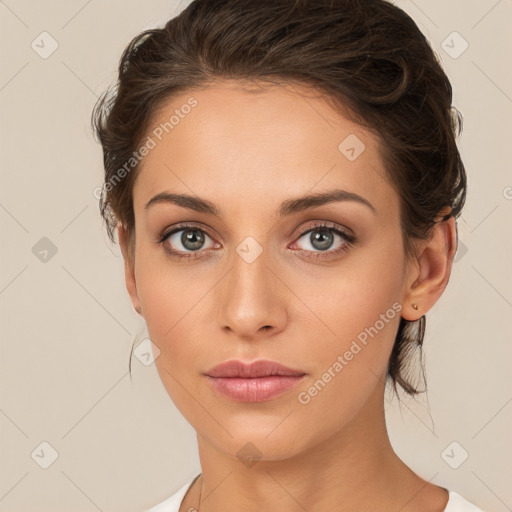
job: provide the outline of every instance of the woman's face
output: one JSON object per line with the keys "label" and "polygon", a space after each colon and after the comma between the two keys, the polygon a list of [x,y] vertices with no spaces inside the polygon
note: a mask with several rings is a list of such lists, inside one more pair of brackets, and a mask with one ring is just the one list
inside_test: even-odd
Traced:
{"label": "woman's face", "polygon": [[[134,281],[129,288],[133,302],[145,319],[150,337],[160,351],[156,363],[162,382],[179,410],[203,438],[220,450],[234,456],[250,441],[263,459],[279,459],[291,456],[344,431],[361,417],[379,413],[387,365],[398,327],[402,305],[413,276],[405,260],[399,218],[399,196],[386,180],[376,137],[331,109],[322,99],[299,87],[272,86],[253,93],[242,89],[234,82],[223,82],[171,98],[154,116],[145,143],[147,148],[133,192],[136,227]],[[249,363],[263,358],[302,372],[303,377],[267,379],[254,394],[244,392],[254,384],[214,380],[206,375],[215,365],[232,359]],[[149,202],[161,193],[192,196],[177,202],[162,199]],[[262,387],[282,384],[281,393],[266,395]],[[340,194],[329,201],[298,199],[336,193]],[[218,389],[232,390],[230,397]]]}

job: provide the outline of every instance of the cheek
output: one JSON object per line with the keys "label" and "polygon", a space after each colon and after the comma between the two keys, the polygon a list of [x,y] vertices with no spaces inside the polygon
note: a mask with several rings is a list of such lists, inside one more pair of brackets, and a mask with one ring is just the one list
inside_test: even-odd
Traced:
{"label": "cheek", "polygon": [[178,355],[182,353],[186,357],[194,357],[194,347],[204,341],[204,333],[201,333],[201,326],[205,324],[204,297],[209,287],[190,278],[190,272],[181,272],[174,266],[172,270],[153,266],[149,266],[139,270],[137,277],[137,289],[140,302],[151,339],[159,347],[163,355],[166,351],[170,355]]}
{"label": "cheek", "polygon": [[159,348],[160,353],[155,362],[162,384],[175,405],[185,418],[193,425],[205,420],[200,416],[201,410],[197,411],[197,404],[190,396],[199,396],[198,386],[201,368],[198,363],[208,341],[205,330],[205,291],[211,287],[201,286],[201,282],[191,281],[188,273],[179,271],[174,265],[172,273],[163,266],[159,268],[153,265],[139,270],[137,289],[150,339]]}
{"label": "cheek", "polygon": [[397,244],[396,249],[391,248],[386,252],[367,252],[364,260],[355,258],[345,267],[321,281],[315,280],[315,287],[311,287],[311,278],[297,275],[294,289],[311,311],[318,316],[314,319],[308,318],[301,329],[303,346],[301,352],[303,361],[310,361],[314,370],[308,384],[314,387],[304,388],[303,403],[316,403],[310,407],[324,409],[331,400],[341,406],[330,412],[333,416],[350,415],[365,401],[379,380],[385,379],[388,362],[400,321],[403,260]]}
{"label": "cheek", "polygon": [[180,392],[186,389],[195,394],[199,373],[205,369],[199,362],[207,346],[211,345],[210,328],[212,319],[211,308],[211,291],[218,278],[217,274],[205,270],[201,277],[190,267],[182,268],[175,262],[168,262],[165,256],[155,255],[154,249],[141,246],[137,255],[138,261],[146,263],[136,266],[135,272],[137,291],[150,339],[161,351],[155,362],[164,386],[173,400],[180,409],[185,408],[184,415],[191,405],[190,396]]}
{"label": "cheek", "polygon": [[400,317],[400,301],[402,297],[403,281],[403,260],[400,251],[391,247],[387,250],[368,249],[346,260],[337,268],[319,272],[313,277],[304,272],[296,272],[293,276],[289,274],[287,279],[294,284],[294,291],[307,307],[316,314],[316,319],[304,327],[310,332],[315,330],[324,334],[320,339],[325,339],[325,353],[328,353],[327,346],[341,349],[348,343],[359,336],[364,340],[365,333],[377,323],[378,334],[381,344],[392,344],[394,338],[390,324],[398,325]]}
{"label": "cheek", "polygon": [[[386,294],[376,294],[370,287],[367,291],[360,287],[360,294],[357,298],[349,293],[343,294],[339,301],[325,312],[324,321],[335,331],[335,335],[320,336],[312,340],[312,348],[302,352],[303,360],[314,361],[315,371],[311,372],[311,376],[298,391],[293,407],[297,424],[297,435],[300,444],[311,444],[316,439],[327,438],[340,429],[351,424],[361,410],[367,406],[378,409],[380,397],[378,390],[385,385],[388,362],[398,327],[401,307],[399,301],[391,302]],[[309,336],[305,332],[304,339]]]}

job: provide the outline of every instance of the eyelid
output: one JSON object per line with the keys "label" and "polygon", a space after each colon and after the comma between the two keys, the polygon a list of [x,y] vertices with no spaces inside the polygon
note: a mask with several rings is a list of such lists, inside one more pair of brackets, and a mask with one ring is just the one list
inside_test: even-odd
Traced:
{"label": "eyelid", "polygon": [[161,243],[170,236],[175,233],[183,230],[192,229],[196,229],[205,232],[209,237],[213,239],[215,238],[210,233],[208,228],[200,223],[197,223],[193,221],[187,222],[182,222],[175,225],[170,229],[164,228],[156,238],[155,240],[157,243]]}
{"label": "eyelid", "polygon": [[352,230],[336,223],[331,221],[319,221],[317,220],[312,222],[315,224],[309,226],[297,234],[296,237],[301,237],[311,231],[324,229],[325,230],[332,230],[340,232],[347,240],[356,239],[355,235]]}

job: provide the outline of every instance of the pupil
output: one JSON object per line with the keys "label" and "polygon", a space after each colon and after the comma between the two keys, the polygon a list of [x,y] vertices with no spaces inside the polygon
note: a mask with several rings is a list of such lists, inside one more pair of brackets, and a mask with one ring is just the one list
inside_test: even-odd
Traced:
{"label": "pupil", "polygon": [[183,232],[181,239],[183,246],[190,250],[195,250],[200,249],[204,242],[204,237],[202,232],[198,230],[188,230]]}
{"label": "pupil", "polygon": [[311,243],[316,249],[321,250],[327,250],[331,246],[333,237],[333,233],[323,230],[325,231],[317,231],[312,233],[310,237]]}

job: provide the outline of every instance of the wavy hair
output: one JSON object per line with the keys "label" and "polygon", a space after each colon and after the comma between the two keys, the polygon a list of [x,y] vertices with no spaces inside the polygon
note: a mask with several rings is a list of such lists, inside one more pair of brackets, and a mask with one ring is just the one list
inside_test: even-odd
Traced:
{"label": "wavy hair", "polygon": [[[138,147],[148,128],[151,117],[162,103],[173,95],[223,79],[258,82],[307,84],[323,94],[334,107],[377,135],[388,179],[400,197],[400,219],[406,256],[414,256],[414,240],[427,238],[436,222],[459,216],[466,198],[466,173],[455,141],[462,128],[462,116],[452,104],[452,87],[435,53],[415,23],[405,12],[385,0],[200,0],[194,0],[177,16],[169,20],[164,27],[147,30],[136,36],[125,49],[120,60],[118,81],[101,96],[93,111],[93,128],[102,145],[106,184],[110,181]],[[397,384],[410,395],[420,392],[413,381],[410,361],[422,346],[425,329],[425,315],[413,323],[401,318],[388,367],[388,376],[397,392]],[[132,191],[137,172],[136,167],[114,186],[106,189],[100,200],[100,210],[112,242],[117,223],[123,223],[131,241],[135,228]]]}

